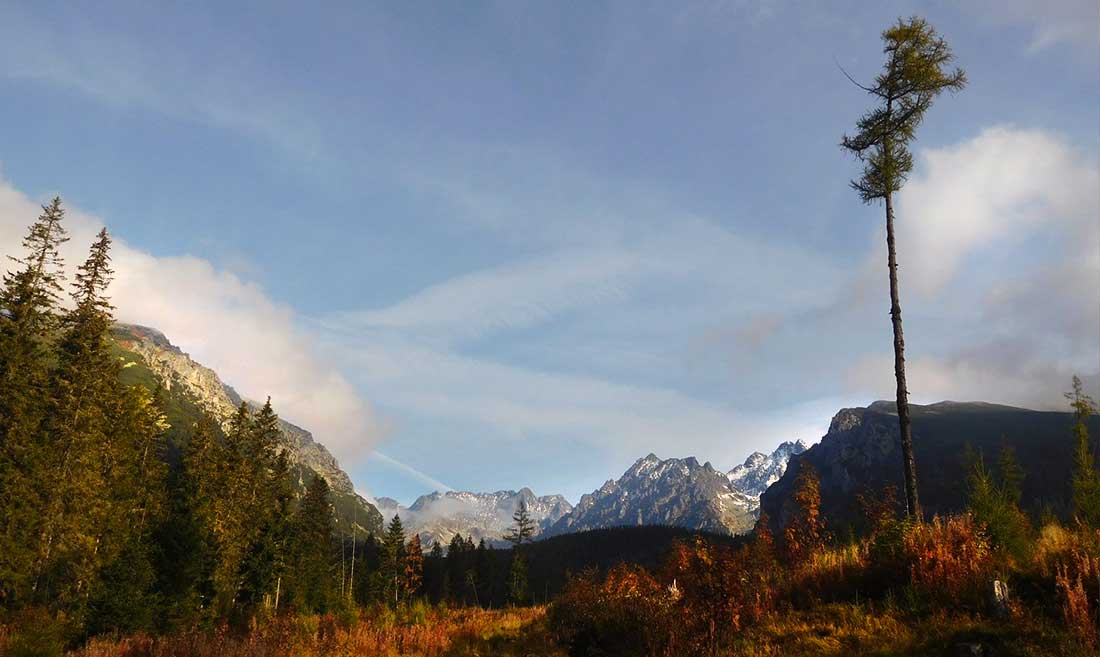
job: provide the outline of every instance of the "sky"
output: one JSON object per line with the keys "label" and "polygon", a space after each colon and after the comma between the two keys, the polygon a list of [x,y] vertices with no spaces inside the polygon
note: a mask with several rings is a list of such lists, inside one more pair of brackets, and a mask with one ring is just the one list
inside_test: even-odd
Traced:
{"label": "sky", "polygon": [[860,168],[837,144],[871,102],[844,74],[869,82],[883,63],[879,33],[900,16],[923,15],[945,36],[971,81],[963,92],[938,99],[917,135],[914,172],[897,199],[899,271],[912,401],[976,400],[1057,409],[1074,373],[1100,381],[1100,7],[1093,0],[877,2],[710,1],[704,2],[100,3],[0,2],[0,251],[12,253],[42,202],[59,193],[69,210],[68,262],[79,262],[94,230],[105,224],[116,238],[113,296],[119,319],[153,326],[248,397],[271,396],[277,411],[332,449],[363,494],[411,500],[434,489],[519,489],[577,499],[646,454],[698,458],[724,470],[787,439],[819,440],[837,409],[892,397],[894,385],[882,206],[863,204],[847,184]]}

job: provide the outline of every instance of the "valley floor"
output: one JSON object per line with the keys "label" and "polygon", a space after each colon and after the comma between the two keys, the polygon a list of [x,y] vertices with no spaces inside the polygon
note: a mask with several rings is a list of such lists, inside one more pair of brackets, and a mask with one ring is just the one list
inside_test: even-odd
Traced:
{"label": "valley floor", "polygon": [[[546,625],[546,607],[497,610],[422,608],[401,619],[383,612],[352,621],[313,616],[268,621],[244,636],[218,632],[151,639],[139,637],[111,640],[96,639],[68,657],[508,657],[566,657],[566,650],[556,645]],[[775,657],[791,655],[811,657],[856,657],[990,655],[1005,657],[1086,656],[1092,652],[1047,623],[1020,616],[1000,620],[964,615],[936,615],[919,618],[863,605],[827,604],[810,610],[779,615],[743,631],[723,657]],[[0,653],[5,653],[5,637],[0,633]]]}

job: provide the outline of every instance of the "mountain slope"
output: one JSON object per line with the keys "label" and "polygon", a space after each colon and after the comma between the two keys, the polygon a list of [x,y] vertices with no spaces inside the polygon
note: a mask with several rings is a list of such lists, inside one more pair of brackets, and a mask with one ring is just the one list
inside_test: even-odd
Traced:
{"label": "mountain slope", "polygon": [[536,496],[528,487],[517,491],[498,491],[490,493],[478,493],[463,491],[434,492],[420,497],[409,507],[402,507],[395,501],[384,497],[375,501],[387,519],[397,512],[407,531],[418,533],[425,547],[437,542],[446,545],[456,533],[471,537],[476,543],[484,538],[489,545],[501,545],[506,543],[504,537],[514,524],[512,518],[521,501],[525,502],[529,513],[536,526],[536,536],[571,510],[572,506],[560,495]]}
{"label": "mountain slope", "polygon": [[713,468],[710,464],[700,465],[694,457],[662,460],[652,453],[636,462],[616,481],[609,480],[599,489],[583,496],[573,512],[558,521],[550,531],[556,534],[627,525],[668,525],[724,533],[739,533],[750,530],[754,521],[751,498],[732,489],[726,474]]}
{"label": "mountain slope", "polygon": [[[168,437],[170,445],[177,453],[182,448],[190,426],[205,412],[226,428],[242,399],[233,389],[222,381],[214,371],[194,361],[155,329],[136,325],[118,324],[112,330],[112,337],[118,349],[118,355],[124,361],[122,378],[127,383],[139,383],[153,389],[159,386],[165,390],[164,405],[171,427]],[[381,516],[376,508],[355,492],[351,480],[324,446],[316,441],[307,430],[280,419],[281,447],[286,449],[295,471],[298,488],[304,488],[313,472],[324,477],[330,485],[338,519],[350,529],[352,523],[362,531],[380,531],[382,522]]]}
{"label": "mountain slope", "polygon": [[[957,511],[965,507],[968,467],[965,454],[968,446],[982,455],[986,464],[994,465],[1002,447],[1011,447],[1024,470],[1023,495],[1024,506],[1035,513],[1045,509],[1062,514],[1068,512],[1073,443],[1069,433],[1073,420],[1070,413],[1042,412],[985,403],[943,402],[926,406],[912,405],[914,445],[921,505],[927,515]],[[802,462],[813,466],[821,479],[822,512],[834,533],[861,523],[857,494],[880,494],[884,486],[894,485],[901,496],[903,484],[897,416],[893,402],[876,402],[865,408],[841,409],[832,420],[829,431],[821,441],[793,460],[786,473],[762,495],[762,509],[772,520],[774,530],[780,528],[789,515],[789,500]],[[1090,418],[1090,432],[1100,432],[1100,417]]]}

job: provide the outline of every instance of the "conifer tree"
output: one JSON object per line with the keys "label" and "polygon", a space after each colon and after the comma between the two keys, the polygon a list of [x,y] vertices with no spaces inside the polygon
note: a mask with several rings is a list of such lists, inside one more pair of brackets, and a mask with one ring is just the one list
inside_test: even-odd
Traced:
{"label": "conifer tree", "polygon": [[7,256],[18,268],[5,274],[0,292],[0,447],[4,444],[10,432],[17,431],[21,440],[28,440],[27,432],[33,433],[42,412],[48,369],[48,352],[59,323],[58,308],[64,276],[63,261],[58,250],[68,239],[63,224],[64,213],[60,199],[55,197],[30,228],[22,243],[26,254],[21,258]]}
{"label": "conifer tree", "polygon": [[1010,448],[1004,448],[999,455],[1000,475],[999,482],[985,465],[980,454],[971,455],[971,472],[968,478],[969,508],[975,519],[983,525],[992,545],[999,550],[1018,559],[1026,557],[1030,544],[1030,523],[1018,505],[1020,497],[1019,488],[1023,475]]}
{"label": "conifer tree", "polygon": [[528,600],[528,586],[526,561],[521,551],[513,549],[509,573],[509,598],[512,603],[516,605],[522,605]]}
{"label": "conifer tree", "polygon": [[518,507],[513,516],[514,525],[505,536],[505,539],[517,546],[529,541],[534,533],[534,522],[530,517],[525,500],[521,499]]}
{"label": "conifer tree", "polygon": [[335,583],[333,565],[333,539],[334,530],[331,500],[327,481],[317,474],[308,486],[295,518],[292,542],[292,567],[289,573],[293,575],[292,591],[288,590],[292,595],[299,609],[306,611],[324,612],[330,608],[335,600],[333,589]]}
{"label": "conifer tree", "polygon": [[148,631],[152,629],[156,601],[153,589],[155,578],[152,549],[153,531],[165,514],[167,468],[164,459],[163,436],[168,424],[155,395],[142,386],[132,386],[123,390],[116,407],[109,414],[111,426],[108,432],[106,480],[110,497],[110,512],[97,538],[104,565],[98,576],[90,602],[89,633]]}
{"label": "conifer tree", "polygon": [[967,82],[962,69],[945,70],[954,59],[949,46],[923,18],[913,17],[898,22],[882,33],[886,58],[885,69],[870,87],[858,85],[879,104],[859,118],[857,135],[843,137],[841,146],[865,163],[862,177],[850,183],[865,203],[884,201],[886,226],[897,407],[903,459],[908,514],[919,520],[921,516],[919,504],[906,379],[903,331],[899,296],[895,245],[893,195],[900,190],[912,168],[912,156],[908,148],[926,112],[942,92],[961,90]]}
{"label": "conifer tree", "polygon": [[444,551],[440,542],[436,540],[432,544],[428,557],[425,561],[424,572],[424,585],[425,593],[433,603],[441,601],[446,595],[444,582],[446,575],[446,568]]}
{"label": "conifer tree", "polygon": [[1091,444],[1088,428],[1088,419],[1097,412],[1097,405],[1084,391],[1080,377],[1074,376],[1072,382],[1072,391],[1064,395],[1069,401],[1074,414],[1073,434],[1074,438],[1074,466],[1072,483],[1073,491],[1073,508],[1078,521],[1090,527],[1100,528],[1100,475],[1096,463],[1096,452]]}
{"label": "conifer tree", "polygon": [[395,514],[391,520],[383,537],[382,550],[382,573],[384,580],[384,596],[388,603],[396,607],[405,593],[405,562],[407,555],[403,526],[399,515]]}
{"label": "conifer tree", "polygon": [[226,448],[219,439],[218,430],[212,419],[204,416],[195,424],[184,450],[177,488],[180,502],[173,517],[175,524],[167,529],[171,533],[174,561],[166,570],[179,572],[182,576],[177,580],[172,580],[167,588],[172,592],[171,598],[178,608],[172,616],[185,623],[194,608],[201,617],[209,619],[216,611],[215,605],[216,591],[214,574],[219,558],[218,528],[219,499],[225,488],[224,481],[226,474],[224,467]]}
{"label": "conifer tree", "polygon": [[38,554],[37,548],[47,502],[42,485],[49,452],[40,426],[48,411],[50,351],[59,322],[57,309],[63,282],[63,264],[58,248],[68,239],[62,223],[64,212],[59,198],[54,198],[32,225],[22,243],[25,252],[22,258],[9,257],[17,267],[5,275],[0,293],[0,494],[0,599],[9,605],[30,597]]}
{"label": "conifer tree", "polygon": [[105,293],[113,272],[110,268],[110,238],[103,228],[92,246],[87,260],[79,267],[73,287],[74,308],[64,316],[62,326],[64,331],[58,346],[58,365],[52,377],[52,396],[49,414],[44,425],[49,436],[44,483],[47,493],[39,541],[35,587],[52,602],[76,617],[81,613],[103,554],[100,530],[111,513],[107,474],[111,445],[109,412],[115,407],[118,391],[118,363],[110,354],[107,333],[112,323],[111,307]]}
{"label": "conifer tree", "polygon": [[242,470],[239,476],[246,480],[244,506],[245,516],[242,524],[243,540],[248,546],[245,558],[241,565],[242,602],[247,608],[261,603],[265,596],[273,593],[278,581],[277,567],[281,528],[282,519],[277,515],[284,511],[292,493],[289,489],[289,465],[283,453],[276,454],[278,440],[280,436],[279,421],[268,398],[261,410],[254,415],[242,440]]}
{"label": "conifer tree", "polygon": [[214,498],[213,534],[217,544],[217,555],[213,575],[217,613],[226,616],[235,608],[243,581],[243,565],[253,540],[252,493],[255,489],[255,471],[249,461],[247,451],[250,445],[253,425],[251,412],[243,400],[226,430],[223,460],[219,465],[219,475],[216,482],[219,492]]}

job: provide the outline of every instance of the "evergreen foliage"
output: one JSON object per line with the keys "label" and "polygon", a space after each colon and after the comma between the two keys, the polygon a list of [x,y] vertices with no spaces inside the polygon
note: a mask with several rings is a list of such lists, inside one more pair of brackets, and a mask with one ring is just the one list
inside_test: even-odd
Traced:
{"label": "evergreen foliage", "polygon": [[[110,333],[114,323],[108,291],[112,276],[109,233],[101,229],[74,275],[69,309],[60,307],[63,277],[59,246],[67,240],[60,199],[53,200],[29,229],[22,256],[10,258],[15,267],[4,276],[0,297],[0,615],[37,610],[53,619],[68,640],[103,633],[171,630],[224,621],[245,621],[264,607],[278,607],[281,598],[304,610],[324,610],[332,607],[333,509],[327,482],[316,477],[298,502],[286,453],[278,450],[279,423],[269,399],[255,414],[243,403],[224,430],[197,408],[175,409],[176,416],[194,418],[180,427],[168,425],[163,395],[148,381],[127,380]],[[176,441],[174,457],[165,439],[170,432]]]}
{"label": "evergreen foliage", "polygon": [[1021,485],[1023,478],[1023,471],[1017,463],[1011,449],[1005,447],[998,458],[999,480],[989,471],[980,455],[972,456],[972,470],[968,479],[969,497],[969,509],[976,520],[984,526],[993,547],[1019,561],[1025,558],[1031,542],[1031,525],[1019,506]]}
{"label": "evergreen foliage", "polygon": [[403,526],[399,515],[395,514],[388,526],[382,542],[382,562],[383,590],[384,598],[388,603],[396,607],[404,597],[406,590],[406,573],[405,564],[407,553]]}
{"label": "evergreen foliage", "polygon": [[1100,470],[1097,466],[1096,451],[1091,444],[1088,427],[1088,419],[1097,412],[1097,405],[1084,391],[1080,377],[1074,376],[1072,382],[1072,391],[1064,395],[1069,401],[1074,414],[1073,436],[1074,440],[1073,499],[1073,508],[1078,521],[1092,528],[1100,528]]}

